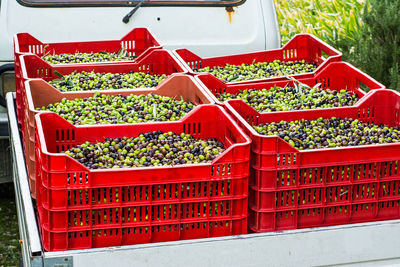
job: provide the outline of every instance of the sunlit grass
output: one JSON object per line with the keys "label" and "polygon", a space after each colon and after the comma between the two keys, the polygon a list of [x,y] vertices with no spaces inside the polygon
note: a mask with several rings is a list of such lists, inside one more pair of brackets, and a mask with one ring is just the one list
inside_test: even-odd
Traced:
{"label": "sunlit grass", "polygon": [[282,43],[286,43],[293,36],[298,33],[309,33],[318,37],[332,45],[348,40],[352,41],[356,40],[359,33],[359,29],[361,25],[361,16],[365,0],[275,0],[278,16],[280,26]]}

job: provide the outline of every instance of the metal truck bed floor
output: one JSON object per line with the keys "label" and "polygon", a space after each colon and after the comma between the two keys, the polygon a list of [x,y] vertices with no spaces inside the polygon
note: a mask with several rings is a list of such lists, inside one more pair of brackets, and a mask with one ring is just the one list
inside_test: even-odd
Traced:
{"label": "metal truck bed floor", "polygon": [[362,266],[400,266],[400,220],[378,222],[329,227],[224,237],[127,246],[57,252],[44,252],[41,245],[39,231],[30,194],[21,141],[17,125],[14,98],[14,94],[8,93],[7,99],[13,166],[13,178],[15,186],[16,200],[24,266],[42,266],[61,267],[84,266],[175,266],[202,266],[303,266],[343,265]]}

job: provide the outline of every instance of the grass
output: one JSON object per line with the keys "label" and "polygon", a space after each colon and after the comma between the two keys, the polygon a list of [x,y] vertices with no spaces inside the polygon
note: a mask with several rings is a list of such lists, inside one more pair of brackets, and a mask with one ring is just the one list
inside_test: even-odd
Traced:
{"label": "grass", "polygon": [[361,24],[361,18],[362,10],[366,0],[275,0],[276,7],[280,26],[282,42],[284,44],[297,33],[309,33],[318,37],[332,45],[340,45],[340,43],[348,40],[353,41],[357,38]]}
{"label": "grass", "polygon": [[21,248],[19,244],[19,236],[18,223],[15,202],[13,184],[5,184],[0,186],[0,266],[18,266],[21,256]]}

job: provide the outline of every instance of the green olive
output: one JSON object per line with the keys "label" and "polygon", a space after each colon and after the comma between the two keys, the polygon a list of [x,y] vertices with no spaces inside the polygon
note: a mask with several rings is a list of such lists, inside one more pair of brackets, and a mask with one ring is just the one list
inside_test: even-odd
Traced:
{"label": "green olive", "polygon": [[158,75],[157,74],[151,75],[144,72],[136,72],[132,71],[128,73],[104,73],[86,72],[75,72],[63,76],[62,78],[49,81],[50,84],[62,92],[71,91],[103,90],[116,89],[154,88],[155,87],[169,76],[164,74]]}
{"label": "green olive", "polygon": [[276,135],[286,141],[291,145],[301,150],[350,146],[370,145],[392,143],[400,142],[400,130],[398,126],[392,127],[362,122],[357,119],[332,117],[328,119],[320,118],[313,120],[303,120],[274,122],[253,126],[256,131],[263,135]]}
{"label": "green olive", "polygon": [[305,73],[314,71],[317,67],[316,63],[309,63],[304,60],[296,61],[287,61],[275,60],[272,62],[256,62],[251,64],[247,64],[235,65],[227,64],[223,66],[206,67],[198,69],[193,69],[194,72],[208,72],[212,74],[218,78],[226,82],[234,82],[250,80],[256,79],[260,79],[272,77],[283,76]]}
{"label": "green olive", "polygon": [[170,97],[153,94],[145,95],[130,95],[126,96],[118,95],[107,95],[96,92],[93,97],[70,100],[64,99],[57,103],[51,104],[46,107],[37,108],[37,110],[54,112],[73,124],[114,124],[137,123],[152,121],[174,121],[181,118],[193,109],[196,105],[180,100],[176,100]]}
{"label": "green olive", "polygon": [[60,64],[81,63],[105,62],[112,61],[130,61],[134,60],[137,56],[130,56],[125,50],[125,53],[109,53],[104,51],[97,53],[75,53],[71,54],[67,53],[57,54],[47,54],[41,57],[42,59],[51,64]]}
{"label": "green olive", "polygon": [[225,101],[231,99],[240,99],[247,103],[258,111],[263,112],[283,111],[308,109],[325,108],[348,106],[354,105],[359,100],[358,95],[345,90],[338,91],[316,87],[310,88],[299,84],[295,87],[288,86],[283,88],[275,86],[269,89],[248,89],[241,91],[236,94],[224,93],[217,95],[217,98],[221,101]]}
{"label": "green olive", "polygon": [[223,152],[225,151],[224,145],[215,138],[206,140],[196,139],[190,135],[178,135],[171,132],[154,131],[140,134],[138,137],[106,138],[103,142],[92,143],[88,141],[75,147],[68,149],[65,153],[89,168],[94,169],[117,168],[159,166],[164,166],[186,164],[194,164],[211,162]]}

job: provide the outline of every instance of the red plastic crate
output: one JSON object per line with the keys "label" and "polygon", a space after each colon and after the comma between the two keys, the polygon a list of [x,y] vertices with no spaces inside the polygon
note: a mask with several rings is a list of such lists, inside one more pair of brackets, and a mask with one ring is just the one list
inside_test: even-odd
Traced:
{"label": "red plastic crate", "polygon": [[[147,28],[134,28],[132,30],[119,40],[106,40],[90,41],[68,42],[44,43],[34,37],[28,33],[18,33],[14,35],[14,55],[17,60],[20,55],[27,54],[35,54],[41,57],[49,53],[53,54],[76,53],[78,52],[83,53],[96,53],[102,51],[110,53],[117,53],[122,47],[126,50],[130,56],[137,56],[135,60],[155,49],[161,49],[162,47],[159,41],[153,33]],[[75,64],[88,64],[86,63],[72,63]],[[99,62],[89,64],[96,64],[101,62]],[[70,64],[62,64],[66,66]]]}
{"label": "red plastic crate", "polygon": [[[203,58],[186,49],[177,49],[173,51],[174,55],[185,65],[190,74],[195,75],[200,73],[192,71],[195,67],[197,69],[206,67],[223,66],[227,64],[238,65],[245,63],[246,64],[250,64],[254,62],[270,62],[276,60],[287,61],[306,60],[307,62],[316,63],[318,66],[316,70],[312,72],[302,74],[290,75],[295,78],[306,77],[311,74],[314,74],[321,70],[330,62],[341,61],[342,57],[342,53],[330,46],[313,35],[307,34],[297,34],[285,45],[279,49],[269,50],[243,54],[230,55],[207,58]],[[271,77],[268,78],[227,83],[230,84],[243,84],[257,82],[275,81],[286,77]]]}
{"label": "red plastic crate", "polygon": [[16,90],[16,99],[18,120],[22,123],[24,121],[25,105],[24,107],[25,91],[24,83],[27,79],[40,78],[48,81],[60,78],[54,73],[57,71],[63,75],[69,74],[75,71],[84,71],[89,72],[93,71],[98,72],[125,73],[132,71],[137,71],[146,72],[150,74],[165,74],[169,75],[175,73],[187,73],[187,72],[182,64],[172,56],[171,52],[159,49],[151,51],[140,59],[134,62],[124,63],[102,64],[81,64],[69,65],[65,64],[59,65],[51,65],[43,61],[36,55],[24,55],[20,57],[21,69],[21,77],[18,82],[20,82],[20,91]]}
{"label": "red plastic crate", "polygon": [[[41,62],[45,63],[45,61],[40,58],[48,52],[56,54],[81,52],[84,53],[98,52],[103,51],[111,53],[116,53],[122,48],[126,49],[129,55],[134,55],[138,56],[134,61],[137,61],[151,51],[157,49],[161,49],[162,47],[160,43],[153,33],[148,28],[135,28],[119,40],[104,40],[94,41],[72,42],[44,43],[40,41],[28,33],[18,33],[14,35],[14,50],[16,90],[18,100],[18,94],[22,89],[20,80],[22,76],[22,67],[19,58],[21,55],[30,54],[36,54]],[[96,62],[91,64],[85,63],[63,64],[56,64],[59,65],[86,65],[115,63],[113,62]],[[17,99],[17,111],[23,109]],[[22,120],[17,121],[21,124]],[[127,62],[133,62],[131,61],[124,61]]]}
{"label": "red plastic crate", "polygon": [[[181,121],[166,123],[151,123],[142,125],[94,126],[74,126],[53,113],[44,113],[36,115],[37,129],[37,204],[44,248],[49,251],[90,248],[197,238],[242,234],[247,233],[248,184],[250,140],[227,113],[222,108],[215,105],[203,105]],[[72,158],[59,152],[86,141],[95,142],[122,136],[133,137],[141,133],[156,130],[190,133],[194,137],[203,139],[216,138],[225,145],[226,151],[210,163],[154,167],[90,170]]]}
{"label": "red plastic crate", "polygon": [[354,118],[366,122],[396,126],[400,126],[400,94],[394,91],[384,89],[371,92],[355,106],[342,108],[268,113],[258,113],[239,102],[231,102],[225,103],[228,109],[252,140],[249,185],[249,216],[248,225],[254,232],[262,232],[374,221],[400,218],[400,143],[351,147],[307,150],[299,151],[277,136],[264,136],[257,133],[251,126],[269,122],[290,121],[301,119],[311,120],[319,118],[342,117]]}
{"label": "red plastic crate", "polygon": [[[90,97],[94,95],[95,91],[83,91],[61,92],[41,79],[32,79],[25,82],[26,96],[24,106],[26,106],[23,126],[24,130],[25,156],[32,198],[36,198],[36,188],[35,184],[36,178],[36,164],[35,160],[36,138],[36,131],[35,114],[47,112],[45,111],[39,111],[35,108],[46,106],[59,102],[64,98],[71,100],[73,99]],[[213,100],[191,76],[182,74],[173,74],[157,87],[153,89],[115,90],[102,90],[101,93],[109,95],[124,95],[157,94],[171,97],[182,98],[187,102],[191,102],[197,105],[204,104],[214,104]]]}
{"label": "red plastic crate", "polygon": [[[349,63],[343,62],[331,62],[323,69],[312,77],[298,79],[298,81],[311,87],[320,84],[320,87],[326,89],[339,90],[343,89],[357,94],[360,99],[364,97],[366,93],[362,89],[372,90],[385,88],[385,86],[366,74],[359,70]],[[293,86],[293,81],[286,78],[279,81],[259,82],[252,83],[231,85],[223,82],[219,79],[209,73],[203,73],[195,76],[195,77],[210,95],[215,102],[220,105],[223,105],[223,102],[219,101],[217,97],[222,93],[227,93],[236,94],[247,89],[255,89],[259,90],[264,89],[269,89],[274,86],[283,87],[288,86]],[[246,104],[241,99],[240,101]]]}

